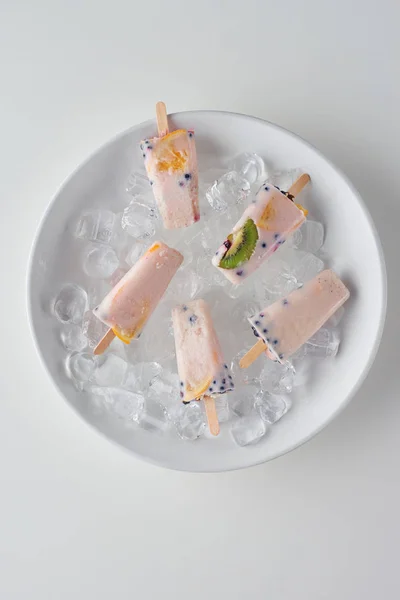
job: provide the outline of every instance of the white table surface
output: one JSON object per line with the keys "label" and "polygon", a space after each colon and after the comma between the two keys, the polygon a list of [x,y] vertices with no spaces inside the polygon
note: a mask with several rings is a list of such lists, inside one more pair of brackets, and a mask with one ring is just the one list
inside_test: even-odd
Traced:
{"label": "white table surface", "polygon": [[[397,1],[345,0],[276,0],[127,1],[0,0],[0,107],[1,289],[0,514],[0,598],[4,600],[173,599],[353,599],[399,598],[400,487],[399,311],[399,106],[400,6]],[[253,469],[218,475],[198,475],[167,471],[143,463],[109,443],[79,419],[56,393],[34,350],[26,318],[26,266],[32,240],[42,214],[59,185],[85,157],[115,133],[152,116],[154,102],[163,98],[171,111],[210,108],[249,113],[275,122],[307,138],[347,173],[366,200],[382,239],[389,276],[388,320],[378,357],[364,385],[347,409],[315,439],[286,457]]]}

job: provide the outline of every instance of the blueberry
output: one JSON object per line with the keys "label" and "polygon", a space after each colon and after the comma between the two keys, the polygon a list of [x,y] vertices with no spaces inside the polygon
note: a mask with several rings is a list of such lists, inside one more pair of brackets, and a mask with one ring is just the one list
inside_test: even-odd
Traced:
{"label": "blueberry", "polygon": [[190,138],[193,137],[194,133],[191,131],[189,131],[189,136]]}
{"label": "blueberry", "polygon": [[213,384],[216,385],[217,381],[215,380],[213,380]]}
{"label": "blueberry", "polygon": [[239,276],[242,276],[243,274],[243,270],[240,270],[235,273]]}
{"label": "blueberry", "polygon": [[259,317],[260,315],[260,318],[263,318],[264,317],[264,313],[260,313]]}
{"label": "blueberry", "polygon": [[143,158],[146,158],[146,154],[144,152],[143,154]]}
{"label": "blueberry", "polygon": [[266,242],[262,242],[261,246],[262,244],[262,248],[266,248],[267,247],[267,243]]}
{"label": "blueberry", "polygon": [[224,386],[220,386],[219,390],[220,388],[220,391],[224,391],[225,389],[225,387]]}
{"label": "blueberry", "polygon": [[259,337],[259,335],[255,328],[253,326],[252,328],[253,332],[256,337]]}
{"label": "blueberry", "polygon": [[153,148],[153,146],[149,145],[147,147],[148,150],[152,150]]}
{"label": "blueberry", "polygon": [[182,309],[185,313],[188,309],[189,308],[185,305],[184,306],[183,304]]}
{"label": "blueberry", "polygon": [[226,364],[224,364],[224,368],[227,369],[228,369],[228,365]]}
{"label": "blueberry", "polygon": [[195,315],[191,315],[189,318],[190,323],[193,325],[195,324],[198,319],[199,318]]}
{"label": "blueberry", "polygon": [[258,326],[261,324],[259,320],[257,320],[256,322],[255,320],[255,325]]}
{"label": "blueberry", "polygon": [[282,305],[288,305],[288,300],[287,299],[283,299],[282,303],[284,304]]}
{"label": "blueberry", "polygon": [[266,329],[263,329],[263,333],[266,334],[268,333],[268,329],[264,328]]}
{"label": "blueberry", "polygon": [[182,181],[180,181],[179,184],[180,187],[183,187],[184,186],[184,182]]}
{"label": "blueberry", "polygon": [[151,180],[149,180],[150,185],[152,186],[154,182]]}
{"label": "blueberry", "polygon": [[281,359],[282,360],[284,356],[283,354],[279,354],[279,359]]}
{"label": "blueberry", "polygon": [[265,191],[269,191],[270,188],[267,186],[264,187]]}
{"label": "blueberry", "polygon": [[211,392],[213,391],[213,389],[211,386],[208,391]]}
{"label": "blueberry", "polygon": [[183,387],[184,386],[184,382],[182,381],[180,381],[180,386]]}
{"label": "blueberry", "polygon": [[274,239],[277,240],[279,237],[279,233],[275,233],[274,235]]}
{"label": "blueberry", "polygon": [[222,379],[222,384],[225,385],[226,383],[226,379],[224,379],[226,378]]}
{"label": "blueberry", "polygon": [[185,177],[186,180],[190,180],[192,176],[190,173],[185,173],[184,177]]}
{"label": "blueberry", "polygon": [[184,394],[181,390],[180,395],[180,397],[183,398],[184,396]]}
{"label": "blueberry", "polygon": [[274,339],[273,342],[274,345],[277,345],[278,343],[278,339]]}

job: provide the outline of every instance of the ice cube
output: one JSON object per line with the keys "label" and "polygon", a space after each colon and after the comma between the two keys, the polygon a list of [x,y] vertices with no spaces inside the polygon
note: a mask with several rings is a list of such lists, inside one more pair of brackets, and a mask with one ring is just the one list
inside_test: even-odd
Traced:
{"label": "ice cube", "polygon": [[139,240],[144,240],[153,236],[155,232],[155,223],[156,221],[154,209],[150,208],[144,204],[134,201],[123,211],[121,223],[123,228],[133,237]]}
{"label": "ice cube", "polygon": [[230,394],[225,394],[215,398],[215,403],[218,420],[221,424],[222,423],[229,421],[231,417],[230,404]]}
{"label": "ice cube", "polygon": [[215,182],[212,185],[206,192],[206,197],[211,207],[217,212],[223,213],[229,208],[233,206],[237,203],[241,203],[250,191],[250,186],[247,180],[234,171],[230,171]]}
{"label": "ice cube", "polygon": [[139,425],[145,429],[161,431],[162,432],[169,428],[170,424],[167,411],[163,405],[162,405],[156,400],[148,396],[145,400],[145,406],[138,420]]}
{"label": "ice cube", "polygon": [[262,390],[276,394],[280,394],[284,393],[288,394],[292,392],[295,372],[293,366],[287,362],[283,364],[268,359],[264,361],[264,367],[261,373],[260,378],[261,386]]}
{"label": "ice cube", "polygon": [[74,352],[67,357],[66,365],[67,373],[78,385],[88,382],[92,376],[97,365],[97,358],[91,354],[87,353]]}
{"label": "ice cube", "polygon": [[293,246],[298,249],[313,253],[315,253],[322,247],[324,239],[324,228],[321,222],[309,220],[307,219],[300,228],[295,231],[293,235]]}
{"label": "ice cube", "polygon": [[236,172],[244,178],[251,185],[255,183],[260,179],[265,177],[265,165],[263,159],[258,155],[254,153],[242,153],[233,160],[230,167],[232,171]]}
{"label": "ice cube", "polygon": [[115,252],[111,247],[105,246],[91,246],[85,250],[85,254],[83,262],[83,271],[90,277],[98,279],[108,279],[116,270],[119,264],[118,258]]}
{"label": "ice cube", "polygon": [[275,186],[279,189],[283,191],[288,191],[292,184],[299,178],[302,173],[300,169],[297,168],[289,170],[275,171],[269,175],[266,181]]}
{"label": "ice cube", "polygon": [[140,394],[131,392],[123,389],[112,387],[98,387],[94,386],[90,388],[90,392],[95,396],[102,397],[107,404],[112,413],[119,418],[128,421],[133,421],[137,422],[141,417],[144,407],[145,402],[144,397]]}
{"label": "ice cube", "polygon": [[268,429],[267,424],[263,421],[258,413],[254,411],[249,415],[234,422],[231,428],[231,433],[234,440],[239,446],[245,446],[257,443],[266,433]]}
{"label": "ice cube", "polygon": [[[250,348],[250,346],[246,346],[236,355],[232,361],[231,365],[231,369],[232,375],[236,385],[243,383],[250,384],[248,383],[256,384],[259,380],[260,376],[264,363],[263,357],[261,357],[257,360],[252,363],[248,368],[242,369],[239,365],[240,361]],[[256,339],[254,338],[254,339],[256,343]]]}
{"label": "ice cube", "polygon": [[168,290],[168,295],[172,295],[176,299],[177,303],[192,300],[199,292],[202,285],[202,280],[195,271],[189,268],[185,268],[177,272],[173,278]]}
{"label": "ice cube", "polygon": [[85,211],[79,218],[75,226],[74,235],[82,240],[97,242],[110,245],[115,225],[116,219],[115,214],[109,210],[101,209],[95,209],[93,210]]}
{"label": "ice cube", "polygon": [[195,440],[204,432],[206,425],[204,414],[198,402],[194,401],[186,405],[182,404],[178,408],[174,417],[174,422],[178,435],[184,440]]}
{"label": "ice cube", "polygon": [[147,394],[148,389],[152,380],[158,376],[162,372],[162,368],[160,364],[156,362],[143,362],[132,365],[129,365],[124,384],[124,387],[133,391],[139,390]]}
{"label": "ice cube", "polygon": [[257,395],[259,392],[259,387],[252,384],[236,386],[236,389],[229,394],[229,404],[231,412],[235,415],[241,417],[248,415],[252,411]]}
{"label": "ice cube", "polygon": [[142,242],[137,241],[132,244],[128,249],[127,253],[124,260],[131,267],[136,263],[141,256],[145,253],[146,249],[146,245]]}
{"label": "ice cube", "polygon": [[314,334],[306,343],[306,349],[307,355],[319,358],[333,357],[337,354],[340,342],[339,336],[336,330],[332,329],[322,328]]}
{"label": "ice cube", "polygon": [[67,323],[63,328],[60,333],[60,337],[63,345],[68,351],[76,351],[78,352],[83,351],[87,344],[87,340],[84,334],[81,329],[78,325]]}
{"label": "ice cube", "polygon": [[289,248],[285,253],[285,260],[289,267],[291,276],[295,278],[300,283],[305,283],[313,278],[324,269],[324,263],[321,259],[310,253],[301,250],[297,250]]}
{"label": "ice cube", "polygon": [[93,281],[88,290],[88,300],[90,309],[94,308],[99,305],[111,289],[109,282],[102,280]]}
{"label": "ice cube", "polygon": [[88,300],[86,291],[76,284],[66,284],[61,289],[54,301],[53,307],[53,311],[58,320],[64,323],[69,323],[80,324],[84,313],[86,309]]}
{"label": "ice cube", "polygon": [[269,394],[268,392],[259,392],[255,402],[255,407],[258,411],[262,419],[269,424],[273,424],[284,416],[291,406],[291,401],[289,397]]}
{"label": "ice cube", "polygon": [[106,387],[116,387],[121,386],[124,382],[128,367],[127,363],[120,357],[112,353],[108,353],[101,356],[98,361],[97,365],[91,377],[91,381],[99,386]]}
{"label": "ice cube", "polygon": [[108,327],[103,323],[95,316],[91,310],[88,310],[84,315],[82,322],[82,331],[88,341],[89,346],[92,350],[95,347],[108,330]]}
{"label": "ice cube", "polygon": [[165,369],[163,369],[160,374],[155,377],[151,380],[149,392],[152,398],[156,400],[161,404],[170,412],[175,410],[180,404],[180,387],[178,374],[169,371]]}

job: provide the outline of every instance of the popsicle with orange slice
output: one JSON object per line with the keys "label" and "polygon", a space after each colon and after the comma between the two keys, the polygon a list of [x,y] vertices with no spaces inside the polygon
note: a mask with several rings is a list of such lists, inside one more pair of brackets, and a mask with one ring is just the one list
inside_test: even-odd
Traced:
{"label": "popsicle with orange slice", "polygon": [[287,239],[305,220],[307,212],[301,205],[295,203],[295,198],[310,180],[309,174],[302,174],[287,192],[283,192],[274,186],[268,183],[263,184],[257,193],[254,201],[245,210],[241,218],[213,257],[212,262],[232,283],[239,284],[250,275],[282,245]]}
{"label": "popsicle with orange slice", "polygon": [[198,202],[198,173],[195,140],[193,130],[180,129],[170,132],[165,105],[163,102],[159,102],[156,107],[158,130],[158,137],[154,137],[143,140],[140,145],[147,173],[164,225],[165,229],[175,229],[189,226],[199,220],[200,216]]}
{"label": "popsicle with orange slice", "polygon": [[175,273],[183,261],[183,257],[181,253],[159,241],[154,243],[107,295],[101,303],[93,310],[94,314],[98,318],[110,328],[94,350],[95,355],[103,353],[115,336],[121,339],[124,343],[129,344],[131,340],[139,337],[143,328],[162,297]]}
{"label": "popsicle with orange slice", "polygon": [[204,400],[210,431],[213,435],[218,435],[220,429],[215,407],[215,397],[230,391],[235,387],[228,365],[224,361],[219,341],[213,323],[208,305],[202,298],[178,306],[172,310],[172,314],[178,369],[180,380],[180,395],[183,402],[187,403],[194,400]]}

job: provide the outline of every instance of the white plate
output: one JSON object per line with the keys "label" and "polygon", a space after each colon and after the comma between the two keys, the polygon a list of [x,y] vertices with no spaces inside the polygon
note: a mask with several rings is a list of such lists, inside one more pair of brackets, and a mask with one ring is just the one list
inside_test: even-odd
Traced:
{"label": "white plate", "polygon": [[318,362],[311,380],[296,399],[292,409],[260,444],[244,448],[236,447],[230,437],[228,428],[216,439],[204,437],[192,443],[184,442],[176,437],[163,437],[143,430],[127,431],[119,420],[97,417],[86,410],[86,404],[65,375],[64,364],[66,353],[59,340],[60,324],[48,312],[51,298],[61,281],[83,282],[73,237],[68,230],[68,225],[81,209],[93,207],[108,207],[116,212],[126,206],[124,187],[129,173],[139,167],[140,155],[136,149],[140,140],[156,133],[154,120],[136,126],[117,137],[99,150],[72,175],[52,201],[40,225],[31,258],[28,287],[28,303],[33,334],[40,354],[49,373],[60,392],[81,416],[109,438],[130,450],[139,457],[169,468],[194,471],[221,471],[240,468],[270,460],[295,448],[319,432],[347,403],[363,381],[374,359],[382,333],[386,306],[386,275],[382,251],[373,223],[359,195],[347,179],[313,147],[293,134],[268,122],[244,115],[210,111],[195,111],[171,115],[171,126],[178,128],[193,128],[196,132],[200,173],[205,164],[210,167],[213,156],[228,158],[245,151],[259,153],[273,170],[299,167],[310,174],[312,179],[312,212],[326,227],[325,249],[329,257],[334,257],[334,267],[351,290],[351,298],[347,303],[342,327],[343,335],[339,354],[335,359]]}

